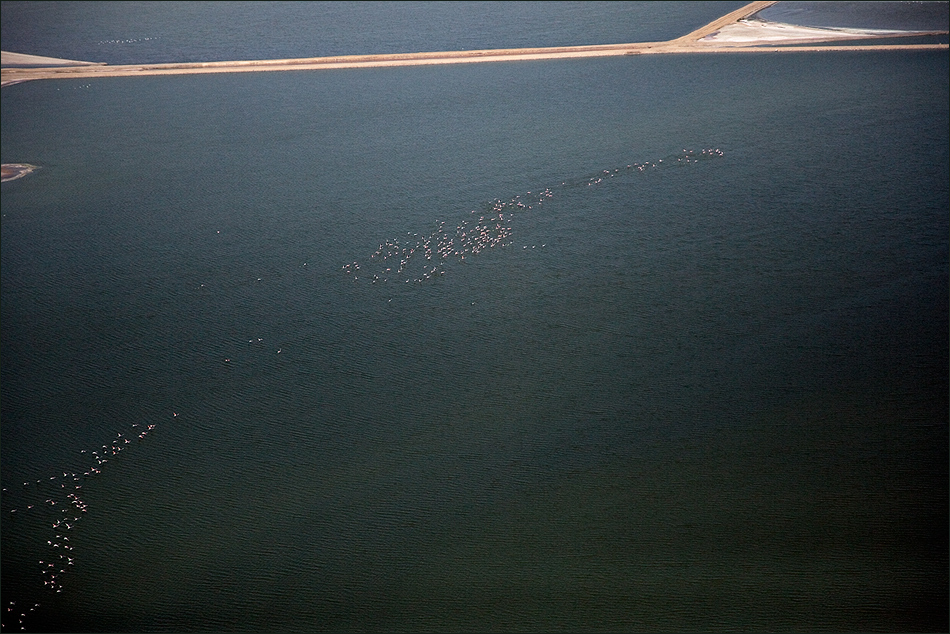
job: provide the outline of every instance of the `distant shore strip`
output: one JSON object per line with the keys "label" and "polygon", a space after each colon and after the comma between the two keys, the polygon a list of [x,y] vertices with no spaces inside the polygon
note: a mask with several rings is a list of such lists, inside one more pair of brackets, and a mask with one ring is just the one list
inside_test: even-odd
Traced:
{"label": "distant shore strip", "polygon": [[[220,62],[114,65],[61,60],[62,64],[33,68],[3,68],[0,72],[0,85],[9,85],[37,79],[117,77],[247,72],[341,69],[536,60],[654,54],[732,53],[743,52],[790,52],[894,50],[948,50],[948,44],[886,44],[815,45],[816,43],[858,39],[867,40],[905,36],[944,35],[948,31],[930,32],[884,32],[859,35],[829,28],[824,35],[820,29],[805,29],[800,32],[791,32],[780,41],[770,38],[736,40],[715,37],[723,28],[750,17],[776,2],[753,2],[679,38],[663,42],[533,48],[362,55],[269,60],[225,61]],[[30,63],[27,55],[4,53],[8,56],[18,55],[21,64]],[[747,31],[756,25],[744,22]]]}

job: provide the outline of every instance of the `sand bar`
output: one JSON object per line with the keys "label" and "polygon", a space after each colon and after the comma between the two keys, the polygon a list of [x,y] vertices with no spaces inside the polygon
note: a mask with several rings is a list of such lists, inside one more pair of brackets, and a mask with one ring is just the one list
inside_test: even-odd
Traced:
{"label": "sand bar", "polygon": [[[682,37],[663,42],[536,48],[501,49],[373,55],[358,55],[291,59],[123,65],[92,65],[34,68],[3,68],[0,72],[0,84],[7,85],[35,79],[118,77],[246,72],[341,69],[514,61],[525,61],[648,54],[675,54],[761,52],[777,52],[897,50],[948,50],[948,44],[829,45],[777,48],[775,44],[792,44],[902,36],[943,35],[948,31],[929,32],[889,31],[883,32],[797,27],[758,20],[748,20],[752,15],[776,3],[767,1],[750,3]],[[741,21],[741,36],[730,31]],[[783,32],[785,37],[776,37]]]}
{"label": "sand bar", "polygon": [[10,164],[3,164],[0,167],[0,175],[2,175],[0,182],[7,182],[21,178],[40,168],[37,166],[29,164],[12,163]]}
{"label": "sand bar", "polygon": [[714,33],[701,38],[695,42],[695,46],[727,46],[758,46],[764,44],[788,44],[813,43],[852,40],[867,40],[927,35],[939,35],[939,33],[876,29],[830,28],[807,27],[774,22],[754,18],[740,20],[726,26]]}
{"label": "sand bar", "polygon": [[5,51],[0,51],[0,65],[5,66],[11,65],[22,66],[82,66],[103,65],[106,63],[100,62],[95,62],[81,61],[25,54]]}

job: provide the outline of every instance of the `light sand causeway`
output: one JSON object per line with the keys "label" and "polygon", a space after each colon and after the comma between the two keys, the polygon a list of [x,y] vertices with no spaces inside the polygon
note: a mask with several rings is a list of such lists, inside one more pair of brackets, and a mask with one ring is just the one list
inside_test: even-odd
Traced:
{"label": "light sand causeway", "polygon": [[[31,68],[1,68],[0,85],[10,85],[36,79],[124,77],[133,76],[336,69],[538,60],[650,54],[686,54],[705,53],[888,50],[948,50],[948,44],[873,45],[873,39],[907,36],[942,35],[948,31],[924,32],[841,29],[821,29],[778,24],[749,18],[776,2],[770,0],[751,3],[679,38],[663,42],[557,47],[367,55],[268,60],[122,65],[111,65],[61,60],[54,66],[51,59],[4,52],[3,63],[30,64]],[[842,40],[867,40],[869,44],[850,44],[846,46],[824,45],[819,43]],[[776,44],[797,44],[793,47],[777,47]]]}

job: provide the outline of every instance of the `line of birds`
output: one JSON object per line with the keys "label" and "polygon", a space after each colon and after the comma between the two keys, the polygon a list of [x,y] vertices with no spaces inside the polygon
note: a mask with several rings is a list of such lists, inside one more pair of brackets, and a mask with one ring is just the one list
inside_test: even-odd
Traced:
{"label": "line of birds", "polygon": [[[88,510],[88,506],[81,497],[82,489],[88,478],[101,474],[105,464],[132,446],[134,437],[141,441],[157,428],[156,424],[141,425],[136,422],[124,433],[118,432],[115,438],[94,450],[80,450],[80,455],[93,460],[85,462],[88,466],[71,471],[65,470],[61,474],[22,483],[26,491],[36,490],[36,501],[23,507],[10,509],[8,515],[11,519],[44,511],[54,536],[45,542],[51,553],[38,561],[45,590],[55,593],[62,593],[62,577],[75,562],[72,552],[74,547],[67,533],[74,529]],[[16,609],[17,601],[9,601],[1,616],[0,629],[5,630],[13,624],[7,620],[15,616],[20,630],[25,630],[24,621],[42,604],[33,602],[27,609]],[[1,492],[7,493],[8,489],[4,487]],[[43,503],[39,502],[39,497],[44,497]],[[171,415],[177,417],[177,411]]]}
{"label": "line of birds", "polygon": [[[420,283],[443,276],[450,261],[463,261],[487,249],[510,246],[513,231],[512,223],[519,214],[541,207],[544,201],[555,196],[549,187],[538,193],[528,192],[505,201],[493,200],[489,211],[480,214],[477,219],[464,220],[448,230],[445,221],[440,221],[432,232],[426,235],[407,232],[406,237],[386,240],[369,257],[369,263],[362,265],[357,261],[343,265],[340,270],[355,282],[367,282],[371,284],[400,283]],[[560,187],[595,186],[626,172],[641,172],[668,167],[685,165],[725,155],[719,148],[694,151],[685,149],[679,154],[655,161],[628,164],[624,167],[601,171],[594,175],[570,181],[562,181]]]}
{"label": "line of birds", "polygon": [[134,43],[154,40],[161,39],[158,37],[145,37],[143,38],[119,39],[115,39],[98,41],[96,45],[113,44],[121,44]]}

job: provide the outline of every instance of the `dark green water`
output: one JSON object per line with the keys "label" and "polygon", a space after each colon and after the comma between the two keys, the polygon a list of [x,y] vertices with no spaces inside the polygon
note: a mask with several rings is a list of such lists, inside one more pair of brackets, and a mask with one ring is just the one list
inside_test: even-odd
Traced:
{"label": "dark green water", "polygon": [[[2,162],[31,162],[42,169],[2,187],[2,584],[4,629],[50,631],[579,630],[943,630],[947,628],[948,74],[946,53],[858,53],[682,56],[349,71],[29,83],[2,90]],[[413,249],[405,275],[382,279],[390,261],[371,257],[381,247]],[[454,252],[422,259],[452,236]]]}

